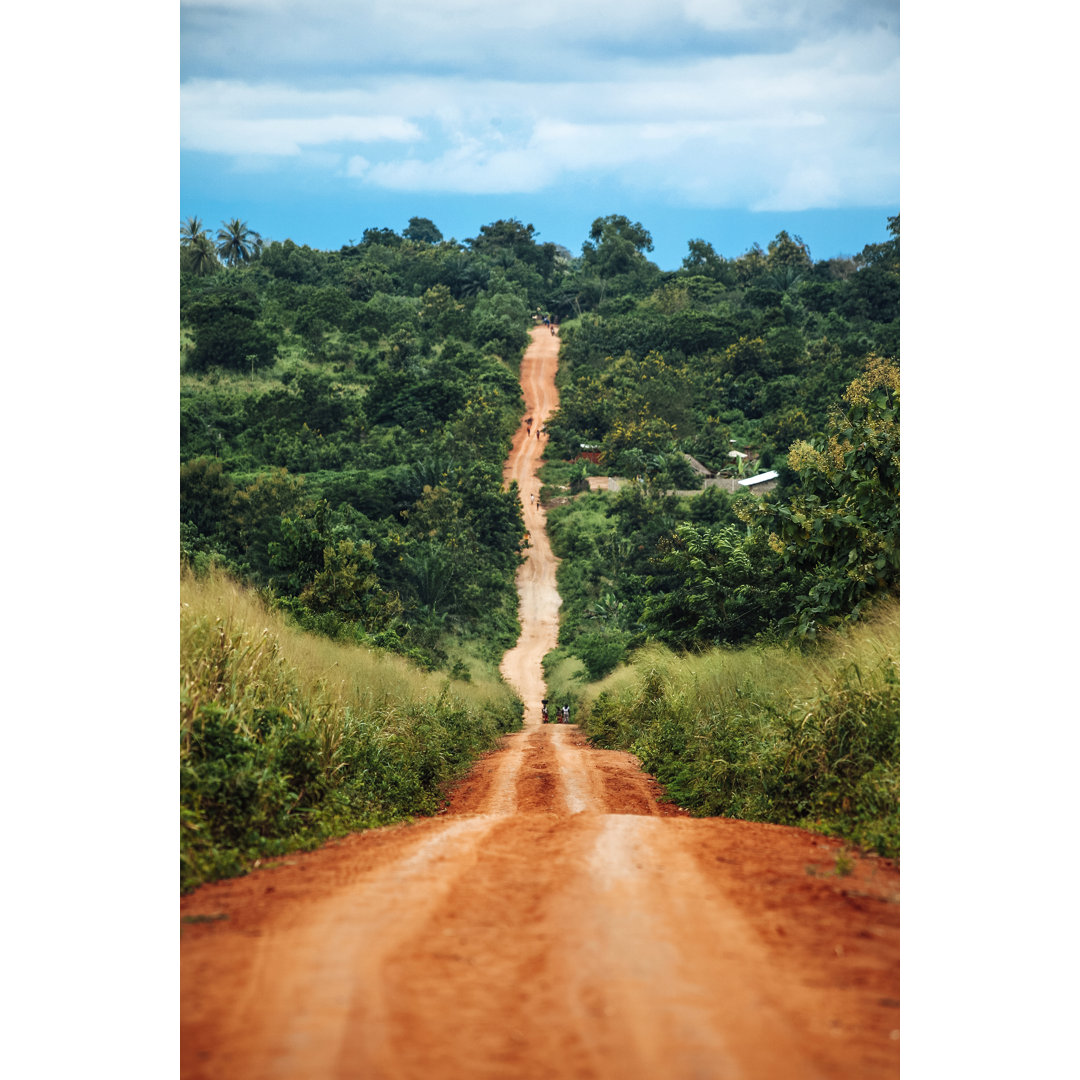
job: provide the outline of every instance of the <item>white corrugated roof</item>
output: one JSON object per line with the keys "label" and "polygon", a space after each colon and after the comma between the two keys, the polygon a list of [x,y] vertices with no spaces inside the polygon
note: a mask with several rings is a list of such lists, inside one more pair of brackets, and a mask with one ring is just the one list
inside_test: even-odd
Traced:
{"label": "white corrugated roof", "polygon": [[752,486],[770,480],[778,478],[779,474],[777,471],[773,470],[737,482],[742,486]]}
{"label": "white corrugated roof", "polygon": [[744,453],[737,450],[733,450],[728,452],[727,456],[734,458],[746,458],[747,454]]}

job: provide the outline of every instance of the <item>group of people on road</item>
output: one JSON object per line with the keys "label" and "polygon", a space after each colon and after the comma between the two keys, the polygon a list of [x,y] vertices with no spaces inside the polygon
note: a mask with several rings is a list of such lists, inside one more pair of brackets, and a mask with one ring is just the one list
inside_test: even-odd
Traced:
{"label": "group of people on road", "polygon": [[[553,722],[568,724],[570,722],[570,710],[568,704],[564,704],[558,711],[559,719]],[[542,722],[546,723],[550,722],[547,699],[542,700]]]}

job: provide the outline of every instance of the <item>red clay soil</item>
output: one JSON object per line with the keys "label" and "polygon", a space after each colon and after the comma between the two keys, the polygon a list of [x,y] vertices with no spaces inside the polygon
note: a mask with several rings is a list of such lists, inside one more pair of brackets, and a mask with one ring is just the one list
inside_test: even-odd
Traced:
{"label": "red clay soil", "polygon": [[506,473],[521,485],[533,547],[521,574],[523,636],[502,667],[527,702],[525,729],[479,763],[437,818],[349,836],[314,852],[287,857],[243,877],[206,886],[181,900],[181,1075],[226,1080],[361,1078],[365,1080],[617,1080],[877,1078],[899,1073],[899,876],[888,860],[854,857],[850,874],[836,873],[841,844],[801,830],[725,819],[692,819],[670,803],[629,754],[590,749],[574,725],[540,724],[541,656],[555,643],[558,597],[532,471],[546,438],[534,433],[555,403],[553,379],[558,340],[537,329],[521,370],[533,431],[520,431]]}

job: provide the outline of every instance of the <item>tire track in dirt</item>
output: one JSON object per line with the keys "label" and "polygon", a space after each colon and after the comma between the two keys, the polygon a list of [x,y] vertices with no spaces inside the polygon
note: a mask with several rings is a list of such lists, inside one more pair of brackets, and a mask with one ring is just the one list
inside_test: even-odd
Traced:
{"label": "tire track in dirt", "polygon": [[[834,873],[840,843],[797,829],[720,819],[693,820],[668,802],[630,754],[591,749],[575,725],[540,724],[541,657],[556,642],[558,597],[533,473],[546,438],[522,426],[505,476],[519,479],[533,545],[519,573],[523,633],[501,668],[526,701],[525,727],[478,763],[437,818],[346,837],[315,852],[289,857],[243,878],[207,886],[181,900],[184,915],[209,920],[182,927],[181,1075],[200,1080],[564,1080],[698,1080],[702,1078],[877,1080],[898,1073],[898,872],[888,860],[858,859],[846,878]],[[556,340],[542,330],[522,362],[522,381],[534,426],[553,409]]]}

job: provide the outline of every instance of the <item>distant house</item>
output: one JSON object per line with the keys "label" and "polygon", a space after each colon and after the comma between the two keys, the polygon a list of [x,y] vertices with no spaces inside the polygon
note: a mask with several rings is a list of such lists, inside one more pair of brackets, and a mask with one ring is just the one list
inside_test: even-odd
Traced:
{"label": "distant house", "polygon": [[601,451],[581,451],[576,457],[572,459],[572,463],[586,460],[594,464],[599,465],[601,456]]}
{"label": "distant house", "polygon": [[766,472],[738,481],[738,485],[753,491],[756,494],[762,494],[775,488],[779,475],[778,471],[771,470]]}
{"label": "distant house", "polygon": [[689,464],[692,469],[696,474],[705,478],[710,478],[714,476],[714,472],[688,454],[682,455]]}

